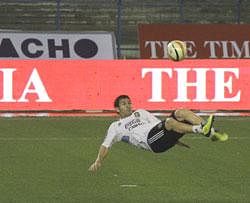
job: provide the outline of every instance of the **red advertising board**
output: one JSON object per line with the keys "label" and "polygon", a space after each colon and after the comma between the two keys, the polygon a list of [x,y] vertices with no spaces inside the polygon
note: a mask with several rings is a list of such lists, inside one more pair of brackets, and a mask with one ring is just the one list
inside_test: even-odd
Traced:
{"label": "red advertising board", "polygon": [[178,39],[184,41],[187,47],[187,57],[191,59],[197,58],[202,59],[221,59],[250,58],[250,25],[244,24],[174,24],[140,24],[138,27],[139,30],[140,53],[142,59],[161,59],[168,58],[167,51],[167,45],[169,41]]}
{"label": "red advertising board", "polygon": [[134,104],[134,108],[144,108],[150,110],[169,110],[177,108],[187,108],[201,110],[215,110],[219,109],[230,110],[250,110],[249,80],[250,76],[250,60],[236,60],[185,60],[181,62],[174,62],[167,60],[92,60],[88,61],[78,60],[0,60],[0,110],[109,110],[113,110],[113,101],[119,94],[128,94],[132,99]]}

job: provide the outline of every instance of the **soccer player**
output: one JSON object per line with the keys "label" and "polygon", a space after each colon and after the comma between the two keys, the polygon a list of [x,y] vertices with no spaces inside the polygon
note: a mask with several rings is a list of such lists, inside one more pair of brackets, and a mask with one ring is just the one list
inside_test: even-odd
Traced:
{"label": "soccer player", "polygon": [[100,147],[98,155],[94,163],[89,167],[89,171],[96,172],[101,166],[103,161],[106,157],[111,146],[116,142],[123,141],[133,145],[137,147],[157,153],[165,152],[166,151],[177,144],[179,145],[188,147],[187,145],[179,141],[182,136],[188,133],[198,133],[211,138],[212,140],[225,141],[228,139],[228,134],[216,132],[213,127],[214,116],[210,115],[206,122],[200,117],[191,111],[184,109],[179,109],[174,111],[171,116],[162,121],[146,110],[140,109],[133,112],[132,110],[131,99],[126,95],[121,95],[115,99],[114,106],[120,116],[120,120],[113,122],[108,129],[106,137]]}

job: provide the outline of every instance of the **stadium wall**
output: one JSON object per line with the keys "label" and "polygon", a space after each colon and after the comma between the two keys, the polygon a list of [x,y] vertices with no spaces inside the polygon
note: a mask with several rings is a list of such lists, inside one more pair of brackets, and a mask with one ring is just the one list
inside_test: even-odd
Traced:
{"label": "stadium wall", "polygon": [[199,1],[195,0],[167,1],[160,1],[148,0],[144,1],[124,0],[68,0],[58,0],[54,1],[48,0],[0,0],[0,29],[30,31],[94,31],[98,30],[115,32],[118,44],[121,50],[120,58],[139,58],[139,49],[137,35],[137,24],[163,23],[186,24],[209,24],[213,23],[218,24],[250,24],[250,18],[249,14],[250,6],[250,1],[234,0],[207,0]]}

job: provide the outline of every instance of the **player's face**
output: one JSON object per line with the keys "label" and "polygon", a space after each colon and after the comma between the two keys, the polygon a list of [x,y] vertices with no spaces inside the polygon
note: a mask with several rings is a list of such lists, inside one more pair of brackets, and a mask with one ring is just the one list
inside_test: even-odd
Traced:
{"label": "player's face", "polygon": [[129,116],[132,114],[132,105],[130,99],[126,98],[122,99],[119,102],[119,108],[117,109],[119,113],[122,118]]}

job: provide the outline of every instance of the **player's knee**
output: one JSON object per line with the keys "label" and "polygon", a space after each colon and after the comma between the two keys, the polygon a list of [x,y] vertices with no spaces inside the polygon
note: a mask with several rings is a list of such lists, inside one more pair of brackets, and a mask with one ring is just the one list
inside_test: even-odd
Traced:
{"label": "player's knee", "polygon": [[175,117],[178,121],[182,121],[186,119],[185,118],[189,110],[185,109],[179,109],[174,112],[175,116]]}
{"label": "player's knee", "polygon": [[166,118],[165,125],[166,130],[172,130],[174,128],[175,124],[177,121],[176,120],[172,118],[168,118],[167,120]]}

